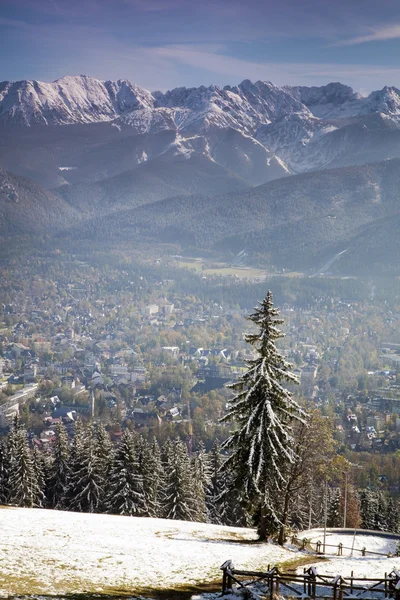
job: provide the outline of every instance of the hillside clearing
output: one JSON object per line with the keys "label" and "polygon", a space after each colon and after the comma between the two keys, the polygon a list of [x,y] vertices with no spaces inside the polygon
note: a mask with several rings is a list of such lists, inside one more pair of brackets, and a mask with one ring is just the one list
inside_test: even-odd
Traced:
{"label": "hillside clearing", "polygon": [[270,544],[255,544],[255,530],[158,519],[125,517],[34,509],[9,508],[0,510],[0,596],[32,594],[56,594],[94,592],[124,594],[157,592],[167,589],[193,589],[215,582],[217,589],[221,578],[220,566],[227,558],[244,568],[266,569],[267,565],[295,559],[298,553]]}

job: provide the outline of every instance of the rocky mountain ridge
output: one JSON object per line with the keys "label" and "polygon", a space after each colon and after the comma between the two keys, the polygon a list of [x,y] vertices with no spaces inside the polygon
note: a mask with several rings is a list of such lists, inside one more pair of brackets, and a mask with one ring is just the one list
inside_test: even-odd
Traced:
{"label": "rocky mountain ridge", "polygon": [[[367,136],[361,147],[363,152],[366,144],[376,144],[376,129],[379,122],[380,132],[386,133],[387,123],[400,133],[400,91],[393,87],[386,87],[363,98],[349,87],[337,82],[320,87],[290,86],[278,87],[269,82],[243,80],[238,86],[185,88],[178,88],[165,92],[150,92],[126,80],[102,81],[86,76],[71,77],[67,76],[50,83],[34,81],[6,82],[0,83],[0,124],[7,129],[18,129],[107,124],[130,136],[158,135],[169,131],[174,139],[167,151],[187,157],[195,153],[205,155],[255,184],[263,183],[274,178],[315,169],[350,164],[362,164],[364,159],[349,141],[358,135],[357,125],[362,121],[367,130],[373,129],[375,133]],[[380,151],[370,158],[377,160],[400,155],[400,143],[398,152],[386,154]],[[132,167],[150,158],[144,145]],[[160,155],[166,151],[162,142],[153,154]],[[334,133],[344,129],[345,135]]]}

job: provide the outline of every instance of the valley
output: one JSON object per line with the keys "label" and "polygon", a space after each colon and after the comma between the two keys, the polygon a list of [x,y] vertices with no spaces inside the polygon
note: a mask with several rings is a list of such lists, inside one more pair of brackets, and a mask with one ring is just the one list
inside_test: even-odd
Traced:
{"label": "valley", "polygon": [[[317,88],[277,87],[270,83],[244,81],[238,86],[220,88],[213,86],[150,93],[124,80],[104,82],[85,76],[63,78],[50,84],[35,82],[3,83],[0,99],[0,123],[3,131],[0,141],[0,234],[12,243],[22,236],[42,236],[74,244],[79,240],[119,240],[138,249],[159,244],[173,245],[172,254],[227,253],[229,263],[244,247],[248,255],[246,265],[270,272],[288,271],[316,273],[346,247],[349,251],[324,269],[336,275],[397,274],[400,167],[400,92],[389,87],[364,98],[338,82]],[[220,273],[243,275],[242,269]]]}

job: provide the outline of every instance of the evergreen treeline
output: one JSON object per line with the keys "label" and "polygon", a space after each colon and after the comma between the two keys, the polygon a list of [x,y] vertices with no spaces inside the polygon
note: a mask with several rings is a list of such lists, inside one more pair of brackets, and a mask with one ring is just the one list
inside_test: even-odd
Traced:
{"label": "evergreen treeline", "polygon": [[[149,442],[139,435],[125,429],[118,444],[113,445],[103,425],[86,425],[77,421],[72,444],[62,423],[56,428],[56,439],[52,453],[45,453],[31,448],[25,428],[16,423],[4,441],[0,442],[0,504],[9,504],[24,507],[37,507],[84,512],[93,512],[132,516],[145,516],[239,526],[249,525],[251,521],[239,494],[232,494],[231,473],[220,469],[226,458],[222,454],[217,442],[209,453],[202,446],[190,456],[185,442],[179,439],[169,440],[160,448],[157,441]],[[400,533],[400,503],[382,491],[363,490],[357,495],[353,489],[354,495],[347,493],[347,526],[353,526],[360,516],[362,528]],[[288,521],[292,527],[302,529],[324,525],[324,490],[318,486],[311,490],[304,502],[297,501]],[[343,492],[338,488],[328,490],[327,515],[327,527],[341,527],[343,523]],[[358,517],[350,516],[352,502]]]}
{"label": "evergreen treeline", "polygon": [[207,454],[201,445],[197,452],[189,455],[187,446],[181,439],[169,440],[160,448],[156,440],[150,443],[141,436],[126,429],[115,447],[103,425],[86,425],[77,421],[74,436],[71,444],[63,424],[57,426],[55,443],[52,453],[46,453],[30,448],[26,430],[21,424],[15,424],[6,439],[0,443],[0,503],[28,507],[39,507],[82,512],[97,512],[121,515],[145,516],[205,522],[233,524],[232,517],[236,514],[229,506],[229,501],[221,492],[223,484],[219,471],[222,460],[218,443]]}

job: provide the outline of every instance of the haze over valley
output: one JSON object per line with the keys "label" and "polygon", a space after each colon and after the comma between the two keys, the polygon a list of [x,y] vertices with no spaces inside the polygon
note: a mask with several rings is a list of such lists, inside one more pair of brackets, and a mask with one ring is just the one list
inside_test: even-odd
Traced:
{"label": "haze over valley", "polygon": [[362,258],[368,256],[368,271],[397,273],[398,265],[394,258],[398,246],[395,224],[399,217],[397,196],[400,153],[400,91],[390,86],[364,97],[338,82],[319,87],[291,86],[279,87],[267,82],[245,80],[238,86],[183,88],[151,93],[125,80],[104,82],[87,76],[65,77],[49,84],[35,81],[3,82],[0,86],[0,189],[1,235],[36,234],[110,240],[117,235],[136,244],[146,242],[179,244],[182,252],[212,251],[234,255],[245,248],[248,253],[264,253],[273,267],[308,271],[317,269],[336,253],[351,247],[351,252],[334,265],[335,272],[346,274],[366,273]]}

